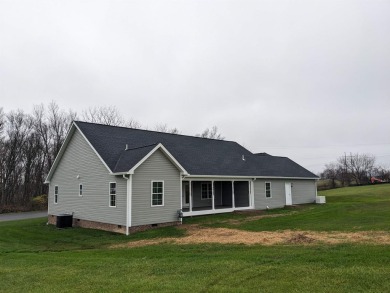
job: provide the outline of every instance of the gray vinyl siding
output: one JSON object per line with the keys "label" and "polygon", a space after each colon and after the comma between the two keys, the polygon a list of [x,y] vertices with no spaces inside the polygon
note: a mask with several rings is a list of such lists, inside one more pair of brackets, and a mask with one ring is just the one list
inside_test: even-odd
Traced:
{"label": "gray vinyl siding", "polygon": [[[267,207],[271,209],[276,208],[285,207],[285,181],[277,180],[261,180],[257,179],[254,183],[254,199],[255,209],[267,209]],[[265,191],[265,182],[271,182],[271,198],[266,198]]]}
{"label": "gray vinyl siding", "polygon": [[[180,185],[180,172],[159,149],[153,154],[142,164],[135,170],[132,181],[132,226],[144,225],[178,221],[178,212],[181,208]],[[164,206],[151,206],[151,181],[164,181]]]}
{"label": "gray vinyl siding", "polygon": [[[126,180],[119,176],[110,175],[109,172],[78,130],[75,131],[52,177],[49,186],[48,213],[54,215],[65,213],[74,213],[75,218],[106,223],[121,225],[126,225]],[[109,182],[117,182],[116,207],[109,207]],[[54,204],[54,185],[58,185],[59,192],[58,199],[58,204]],[[79,184],[83,184],[83,196],[79,196]]]}
{"label": "gray vinyl siding", "polygon": [[298,204],[311,203],[315,202],[316,192],[316,181],[314,180],[293,180],[291,181],[292,185],[292,203],[294,204]]}
{"label": "gray vinyl siding", "polygon": [[[267,207],[272,208],[277,208],[284,207],[286,202],[285,193],[285,183],[292,183],[292,200],[293,204],[311,203],[315,201],[316,191],[316,187],[315,180],[287,180],[275,179],[269,180],[257,179],[254,183],[254,197],[255,209],[266,209]],[[266,198],[265,193],[265,182],[271,182],[271,198]]]}

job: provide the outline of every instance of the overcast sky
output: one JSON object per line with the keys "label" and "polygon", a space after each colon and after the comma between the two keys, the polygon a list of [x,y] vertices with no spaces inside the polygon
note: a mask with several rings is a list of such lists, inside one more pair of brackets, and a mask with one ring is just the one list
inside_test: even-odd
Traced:
{"label": "overcast sky", "polygon": [[80,111],[91,106],[116,105],[125,117],[133,118],[150,127],[160,123],[179,128],[183,134],[195,134],[216,124],[226,139],[237,141],[253,152],[265,152],[275,155],[287,156],[314,172],[322,171],[324,165],[346,152],[373,153],[379,162],[390,168],[390,1],[312,1],[273,0],[267,1],[203,1],[199,0],[157,1],[52,1],[0,1],[0,106],[7,112],[18,108],[30,112],[35,104],[57,102],[61,108]]}

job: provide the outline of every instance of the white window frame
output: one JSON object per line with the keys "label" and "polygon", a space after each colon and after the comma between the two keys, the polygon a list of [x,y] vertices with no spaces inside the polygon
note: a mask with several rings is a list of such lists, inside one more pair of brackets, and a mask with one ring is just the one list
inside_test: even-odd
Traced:
{"label": "white window frame", "polygon": [[59,189],[58,185],[55,185],[54,188],[54,204],[58,204],[58,199]]}
{"label": "white window frame", "polygon": [[[212,182],[201,182],[201,200],[208,200],[212,199]],[[205,199],[203,196],[203,185],[206,185],[210,187],[207,187],[207,196]]]}
{"label": "white window frame", "polygon": [[83,185],[81,182],[79,185],[79,196],[82,197],[83,195]]}
{"label": "white window frame", "polygon": [[[265,182],[265,197],[268,198],[272,198],[272,186],[271,182]],[[271,196],[267,196],[267,184],[269,184],[269,195]]]}
{"label": "white window frame", "polygon": [[[152,180],[151,183],[151,207],[159,207],[164,206],[164,199],[165,195],[164,197],[165,192],[164,191],[165,185],[163,180]],[[153,183],[162,183],[162,204],[160,205],[153,204],[153,195],[156,194],[161,194],[159,193],[154,193],[153,190]]]}
{"label": "white window frame", "polygon": [[[117,182],[109,182],[109,207],[114,207],[114,209],[117,205],[116,206],[117,200]],[[113,194],[111,192],[111,184],[115,184],[115,194]],[[115,197],[115,205],[111,205],[111,199],[112,195],[116,196]]]}

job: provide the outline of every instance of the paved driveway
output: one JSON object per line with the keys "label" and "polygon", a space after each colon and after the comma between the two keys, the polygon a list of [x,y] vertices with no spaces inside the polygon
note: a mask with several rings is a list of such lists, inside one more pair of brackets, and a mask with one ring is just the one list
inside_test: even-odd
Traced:
{"label": "paved driveway", "polygon": [[47,211],[34,211],[32,212],[26,212],[14,213],[10,213],[0,214],[0,222],[5,221],[21,220],[26,219],[30,219],[43,217],[47,217]]}

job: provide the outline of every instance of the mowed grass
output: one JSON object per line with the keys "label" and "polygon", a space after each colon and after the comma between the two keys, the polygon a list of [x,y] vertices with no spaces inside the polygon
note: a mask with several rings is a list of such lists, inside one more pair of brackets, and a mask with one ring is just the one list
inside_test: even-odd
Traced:
{"label": "mowed grass", "polygon": [[0,253],[21,252],[54,252],[80,250],[97,249],[107,247],[114,244],[145,239],[149,239],[165,237],[179,237],[184,235],[184,231],[175,227],[168,227],[146,231],[127,236],[120,234],[89,229],[76,228],[68,229],[58,229],[53,225],[46,225],[47,218],[7,222],[0,222]]}
{"label": "mowed grass", "polygon": [[[343,188],[324,191],[318,193],[326,197],[327,204],[321,205],[317,205],[311,204],[259,212],[258,216],[265,216],[264,218],[252,221],[247,221],[249,217],[253,217],[253,214],[240,213],[231,215],[227,214],[214,215],[190,218],[185,221],[187,223],[195,223],[207,226],[220,227],[224,227],[254,231],[270,231],[291,229],[292,230],[329,231],[390,231],[390,184],[381,184],[383,185],[366,186]],[[266,217],[280,213],[281,217]],[[235,220],[235,224],[229,224],[231,219]]]}
{"label": "mowed grass", "polygon": [[[72,229],[58,230],[52,226],[47,226],[45,219],[20,221],[0,223],[0,292],[141,292],[145,291],[160,292],[344,292],[390,292],[390,247],[385,245],[297,245],[255,246],[206,244],[200,245],[184,245],[164,244],[124,249],[110,249],[110,245],[124,242],[161,237],[183,237],[183,230],[173,227],[153,230],[132,235],[128,237],[112,233],[85,229]],[[301,208],[270,211],[265,213],[285,213],[286,216],[249,221],[249,216],[244,214],[224,215],[187,219],[187,223],[196,222],[202,225],[230,225],[228,219],[236,219],[239,223],[234,228],[253,230],[268,230],[295,229],[324,231],[337,230],[349,231],[376,230],[389,231],[390,203],[390,185],[373,186],[339,189],[320,193],[327,196],[327,205],[307,205]]]}

